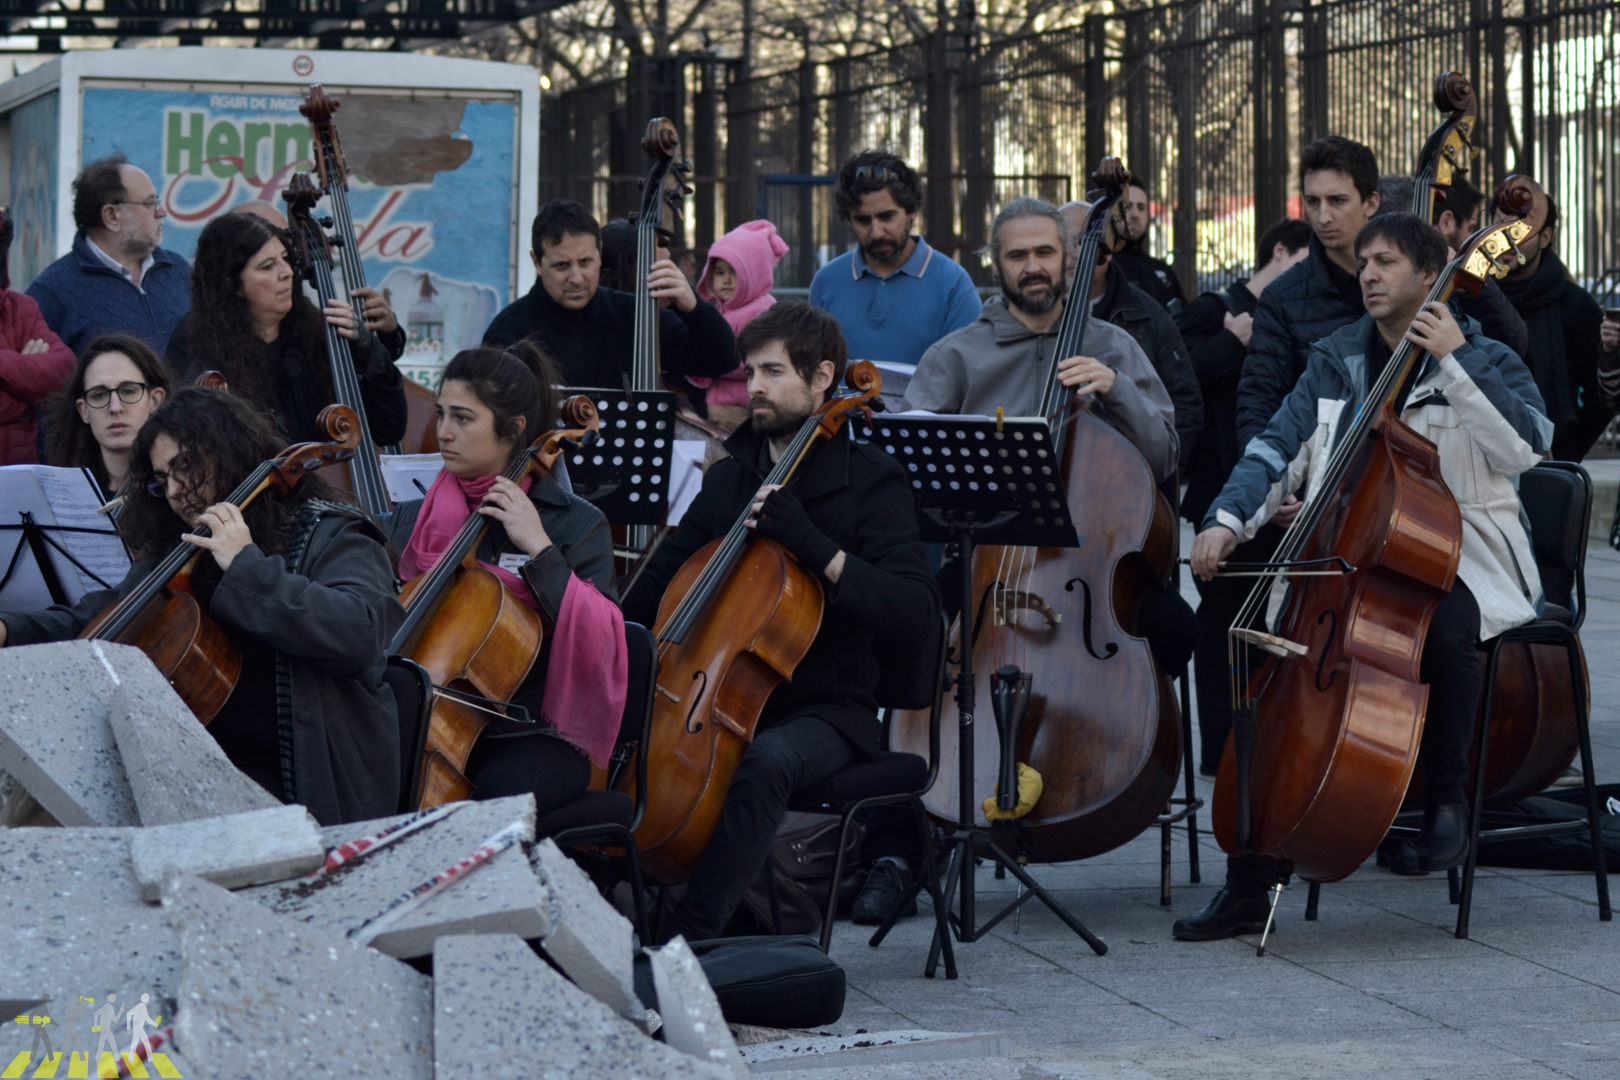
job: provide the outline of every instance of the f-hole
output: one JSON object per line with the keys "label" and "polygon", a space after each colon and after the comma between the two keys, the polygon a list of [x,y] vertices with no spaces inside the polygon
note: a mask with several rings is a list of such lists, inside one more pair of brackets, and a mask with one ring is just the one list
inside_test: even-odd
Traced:
{"label": "f-hole", "polygon": [[1094,647],[1092,626],[1093,622],[1093,598],[1088,584],[1083,578],[1077,577],[1066,582],[1064,590],[1072,592],[1077,584],[1081,587],[1083,599],[1082,624],[1083,643],[1087,651],[1094,659],[1103,660],[1110,659],[1119,652],[1119,644],[1110,642],[1105,645],[1103,654],[1099,654]]}
{"label": "f-hole", "polygon": [[1325,684],[1322,677],[1325,665],[1332,650],[1337,631],[1337,613],[1331,609],[1324,609],[1316,621],[1319,626],[1325,621],[1329,622],[1328,636],[1318,660],[1314,677],[1315,688],[1320,692],[1328,691],[1336,678],[1337,672],[1330,672]]}
{"label": "f-hole", "polygon": [[698,685],[692,695],[692,699],[685,725],[686,733],[694,734],[702,730],[704,726],[703,722],[695,719],[699,708],[703,701],[705,696],[707,677],[706,671],[700,669],[693,674],[692,679]]}

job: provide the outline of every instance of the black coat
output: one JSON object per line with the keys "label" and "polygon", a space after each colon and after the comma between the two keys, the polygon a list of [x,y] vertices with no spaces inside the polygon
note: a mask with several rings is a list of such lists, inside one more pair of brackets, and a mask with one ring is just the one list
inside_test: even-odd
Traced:
{"label": "black coat", "polygon": [[1093,314],[1127,331],[1133,336],[1152,362],[1174,405],[1180,469],[1187,471],[1204,419],[1204,407],[1198,381],[1174,321],[1162,305],[1131,283],[1119,266],[1110,265],[1107,271],[1105,291],[1093,307]]}
{"label": "black coat", "polygon": [[1239,279],[1221,293],[1204,293],[1185,305],[1177,323],[1201,388],[1204,405],[1204,423],[1185,478],[1187,485],[1181,504],[1182,516],[1199,525],[1241,455],[1236,428],[1237,386],[1247,348],[1243,342],[1224,325],[1227,314],[1253,314],[1259,301],[1247,287],[1247,279]]}
{"label": "black coat", "polygon": [[[882,735],[875,692],[880,677],[874,642],[934,641],[940,617],[940,596],[919,538],[912,496],[901,467],[876,447],[853,441],[846,433],[811,450],[790,484],[814,524],[845,551],[846,563],[837,586],[821,579],[826,601],[819,633],[791,680],[772,693],[760,721],[761,730],[801,715],[815,715],[834,725],[859,748],[869,753],[879,748]],[[712,465],[676,533],[659,548],[623,605],[627,618],[653,626],[660,600],[670,580],[692,554],[712,540],[724,535],[748,506],[766,476],[759,465],[761,446],[746,424],[724,444],[731,456]]]}
{"label": "black coat", "polygon": [[[372,439],[379,447],[399,442],[406,432],[408,409],[403,377],[390,356],[390,346],[364,327],[356,338],[350,341],[351,352],[360,381],[361,400]],[[327,404],[299,394],[302,387],[307,392],[307,380],[298,386],[298,373],[309,371],[312,363],[328,369],[330,360],[323,354],[313,362],[283,338],[269,345],[272,361],[291,378],[279,380],[280,403],[273,417],[282,434],[293,442],[326,441],[326,435],[316,430],[315,419]],[[182,385],[190,385],[204,372],[216,366],[212,358],[192,355],[189,338],[190,311],[176,325],[165,351],[166,360]]]}
{"label": "black coat", "polygon": [[[533,340],[559,365],[566,386],[620,388],[624,377],[630,374],[634,352],[635,295],[600,287],[586,306],[574,311],[555,302],[538,280],[527,294],[498,313],[484,335],[483,344],[502,349],[520,340]],[[734,333],[718,309],[700,299],[691,313],[681,313],[672,308],[660,308],[659,324],[661,369],[675,374],[714,377],[737,368]]]}
{"label": "black coat", "polygon": [[[249,637],[286,657],[291,698],[274,706],[284,754],[290,745],[291,788],[283,793],[289,801],[303,804],[323,826],[390,816],[397,811],[401,773],[399,728],[393,692],[383,681],[387,646],[405,617],[395,595],[394,575],[380,528],[354,510],[312,502],[299,512],[318,514],[287,556],[265,554],[256,543],[244,548],[220,577],[207,609],[230,638]],[[87,593],[77,604],[28,613],[4,613],[9,645],[71,640],[99,613],[142,582],[155,567],[155,559],[136,563],[118,588]]]}
{"label": "black coat", "polygon": [[[1267,287],[1254,314],[1254,326],[1238,389],[1237,436],[1240,447],[1263,432],[1306,367],[1312,345],[1366,313],[1357,288],[1340,289],[1329,274],[1327,254],[1318,240],[1312,235],[1309,257],[1284,273]],[[1502,343],[1522,357],[1529,344],[1524,323],[1495,282],[1489,282],[1477,301],[1462,293],[1462,299],[1453,298],[1453,308],[1479,321],[1484,335]]]}
{"label": "black coat", "polygon": [[1169,311],[1179,312],[1186,300],[1179,280],[1169,262],[1150,256],[1144,249],[1141,239],[1127,242],[1122,250],[1114,255],[1114,259],[1131,283],[1142,290]]}

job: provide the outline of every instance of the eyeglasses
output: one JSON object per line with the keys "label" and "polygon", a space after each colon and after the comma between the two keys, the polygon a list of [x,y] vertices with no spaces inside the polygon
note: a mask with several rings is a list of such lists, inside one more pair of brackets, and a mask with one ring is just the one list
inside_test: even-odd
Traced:
{"label": "eyeglasses", "polygon": [[84,392],[82,400],[92,409],[102,409],[109,405],[112,395],[116,393],[120,401],[126,404],[135,404],[145,396],[149,389],[149,383],[130,381],[119,384],[115,389],[103,386],[91,387]]}
{"label": "eyeglasses", "polygon": [[154,196],[144,200],[136,201],[124,200],[111,203],[108,205],[118,205],[141,206],[145,207],[150,211],[155,212],[160,204],[159,197]]}
{"label": "eyeglasses", "polygon": [[188,452],[176,455],[170,462],[170,470],[166,472],[153,470],[152,478],[146,485],[147,492],[157,498],[166,498],[168,485],[171,479],[183,485],[185,484],[185,476],[192,472],[194,463]]}
{"label": "eyeglasses", "polygon": [[865,165],[857,167],[854,171],[854,177],[857,181],[872,180],[881,183],[886,183],[899,180],[898,176],[887,167],[879,165]]}

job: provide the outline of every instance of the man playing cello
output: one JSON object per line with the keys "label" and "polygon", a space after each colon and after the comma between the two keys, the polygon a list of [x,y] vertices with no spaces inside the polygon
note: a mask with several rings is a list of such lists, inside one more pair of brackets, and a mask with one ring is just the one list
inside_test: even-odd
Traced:
{"label": "man playing cello", "polygon": [[[1437,445],[1442,478],[1460,506],[1463,529],[1462,552],[1455,586],[1434,611],[1423,649],[1420,678],[1431,687],[1421,749],[1427,792],[1421,836],[1403,844],[1393,857],[1392,870],[1405,875],[1447,870],[1464,862],[1468,849],[1464,788],[1472,730],[1482,687],[1477,644],[1536,617],[1543,595],[1513,477],[1535,466],[1550,444],[1552,430],[1535,383],[1521,359],[1505,346],[1481,335],[1471,318],[1459,325],[1446,305],[1425,302],[1446,261],[1446,244],[1434,228],[1411,214],[1395,213],[1373,219],[1361,228],[1354,245],[1367,315],[1316,343],[1304,373],[1261,435],[1254,440],[1206,516],[1190,555],[1194,573],[1208,581],[1242,540],[1249,540],[1303,482],[1313,495],[1328,457],[1404,337],[1427,352],[1400,415],[1405,424]],[[1271,858],[1229,858],[1226,885],[1199,913],[1175,923],[1174,935],[1182,940],[1210,940],[1261,931],[1266,919],[1266,889],[1286,879],[1292,867]]]}

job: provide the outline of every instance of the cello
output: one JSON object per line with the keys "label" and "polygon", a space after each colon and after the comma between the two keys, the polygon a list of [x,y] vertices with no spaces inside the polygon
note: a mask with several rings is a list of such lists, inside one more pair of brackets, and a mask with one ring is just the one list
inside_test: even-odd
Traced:
{"label": "cello", "polygon": [[[182,540],[131,592],[100,614],[79,635],[80,640],[108,641],[135,646],[145,652],[202,724],[209,724],[235,688],[243,663],[241,652],[199,602],[192,586],[192,571],[205,551]],[[354,413],[340,404],[324,408],[316,421],[332,441],[295,444],[254,469],[224,500],[242,508],[270,487],[285,495],[304,477],[329,465],[353,458],[361,425]],[[193,527],[192,534],[210,536],[206,526]]]}
{"label": "cello", "polygon": [[1451,186],[1458,175],[1467,172],[1470,164],[1481,152],[1470,140],[1478,119],[1478,105],[1473,88],[1465,77],[1455,72],[1445,72],[1436,78],[1433,98],[1437,109],[1447,116],[1430,134],[1418,156],[1414,177],[1412,212],[1427,223],[1434,224],[1434,201],[1437,189]]}
{"label": "cello", "polygon": [[[673,577],[661,600],[653,630],[660,662],[647,747],[649,780],[645,812],[634,837],[642,866],[664,885],[689,881],[714,831],[735,773],[771,693],[791,676],[816,639],[823,612],[823,590],[814,572],[802,568],[777,542],[755,535],[746,525],[752,500],[725,535],[695,552]],[[881,379],[876,365],[861,360],[849,366],[845,381],[854,392],[830,398],[804,423],[763,484],[786,485],[814,443],[839,435],[845,423],[880,393]],[[634,770],[625,770],[626,783],[633,786]]]}
{"label": "cello", "polygon": [[[332,211],[332,221],[346,285],[350,291],[357,324],[364,324],[364,300],[352,297],[353,290],[366,287],[366,279],[348,200],[348,171],[333,119],[342,101],[327,94],[320,84],[312,84],[299,111],[310,121],[314,162],[321,179],[321,188],[327,197]],[[387,448],[388,453],[433,453],[438,451],[434,390],[407,378],[404,382],[408,413],[407,431],[400,446]]]}
{"label": "cello", "polygon": [[[387,649],[389,654],[410,658],[425,668],[435,688],[422,771],[420,810],[469,798],[475,787],[465,775],[468,756],[491,715],[503,715],[504,705],[525,681],[540,651],[544,635],[538,614],[517,598],[493,572],[479,565],[476,553],[490,525],[490,518],[473,512],[433,569],[405,584],[401,599],[407,617]],[[515,454],[503,475],[514,483],[529,475],[542,480],[566,450],[594,444],[600,426],[596,408],[587,396],[574,396],[563,402],[560,411],[563,427],[542,433],[530,446]]]}
{"label": "cello", "polygon": [[[1265,856],[1291,861],[1302,880],[1336,882],[1354,872],[1383,840],[1399,809],[1415,768],[1429,691],[1419,678],[1423,645],[1432,612],[1455,583],[1463,542],[1461,511],[1442,477],[1436,447],[1400,420],[1400,405],[1420,374],[1425,351],[1403,338],[1312,484],[1307,499],[1228,633],[1235,727],[1220,764],[1212,806],[1216,838],[1227,854]],[[1459,284],[1477,294],[1487,277],[1505,274],[1530,226],[1520,219],[1478,231],[1436,279],[1426,302],[1444,303]],[[1276,578],[1294,573],[1301,564],[1339,562],[1339,572],[1303,577],[1290,585],[1273,629],[1259,629]]]}
{"label": "cello", "polygon": [[[336,403],[349,407],[360,418],[359,445],[349,464],[349,484],[358,504],[372,516],[382,518],[393,510],[377,454],[365,417],[360,381],[349,341],[326,319],[322,319]],[[297,273],[315,286],[321,308],[338,299],[326,235],[312,214],[321,194],[306,172],[297,172],[283,195],[287,205],[293,248],[291,254]]]}
{"label": "cello", "polygon": [[[1135,609],[1145,592],[1170,582],[1179,534],[1173,513],[1144,458],[1127,438],[1080,403],[1058,382],[1057,363],[1080,352],[1091,307],[1085,301],[1099,249],[1118,250],[1118,202],[1131,178],[1117,158],[1104,158],[1092,180],[1099,186],[1082,234],[1069,296],[1061,316],[1038,415],[1051,417],[1063,490],[1082,544],[1077,548],[979,547],[973,569],[977,612],[963,612],[958,628],[969,627],[974,669],[1004,675],[1010,666],[1033,678],[1015,758],[1041,773],[1045,790],[1028,815],[1000,823],[991,835],[1036,862],[1070,861],[1101,854],[1135,838],[1159,816],[1177,781],[1181,757],[1180,717],[1168,679],[1158,667],[1146,640],[1131,633]],[[995,725],[975,723],[974,791],[962,793],[953,770],[943,770],[924,803],[937,818],[954,823],[959,797],[977,803],[997,785],[1002,753]],[[898,713],[890,741],[894,750],[927,753],[927,713]],[[957,726],[943,725],[939,752],[947,759],[957,754]]]}

